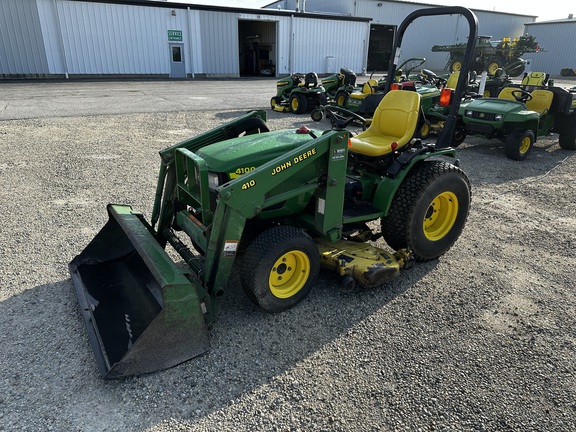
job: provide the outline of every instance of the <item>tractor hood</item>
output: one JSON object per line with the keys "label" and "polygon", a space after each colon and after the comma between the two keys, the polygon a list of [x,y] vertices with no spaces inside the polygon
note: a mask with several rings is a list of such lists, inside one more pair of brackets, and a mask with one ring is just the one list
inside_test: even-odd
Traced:
{"label": "tractor hood", "polygon": [[[249,135],[219,142],[202,148],[197,151],[197,155],[204,159],[211,171],[227,173],[231,179],[253,170],[257,167],[315,138],[309,132],[299,133],[295,130],[282,130]],[[322,131],[309,131],[317,136],[321,135]]]}
{"label": "tractor hood", "polygon": [[487,113],[495,113],[504,114],[513,111],[519,111],[526,110],[525,105],[520,102],[512,100],[500,98],[483,98],[471,100],[470,102],[462,101],[461,105],[459,109],[461,115],[465,113],[465,111],[470,110]]}

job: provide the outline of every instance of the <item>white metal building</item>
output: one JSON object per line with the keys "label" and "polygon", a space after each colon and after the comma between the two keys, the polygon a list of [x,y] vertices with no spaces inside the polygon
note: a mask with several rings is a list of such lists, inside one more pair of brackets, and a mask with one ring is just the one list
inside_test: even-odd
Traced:
{"label": "white metal building", "polygon": [[534,36],[539,43],[546,51],[530,56],[530,66],[532,71],[543,71],[555,75],[559,75],[562,69],[569,69],[576,70],[576,20],[572,16],[565,19],[530,23],[526,25],[526,32]]}
{"label": "white metal building", "polygon": [[[386,70],[393,42],[392,38],[393,32],[406,16],[417,9],[437,7],[428,3],[391,0],[279,0],[265,7],[273,9],[295,8],[308,13],[335,13],[352,17],[362,16],[373,18],[370,24],[369,47],[366,66],[368,70]],[[441,52],[430,52],[432,44],[446,45],[466,42],[468,27],[465,19],[461,18],[460,22],[454,26],[452,17],[431,17],[414,22],[414,28],[418,37],[404,37],[401,59],[416,57],[426,57],[425,67],[434,70],[444,69],[448,61],[448,54]],[[490,36],[496,41],[506,37],[519,37],[525,33],[525,24],[535,22],[536,16],[471,9],[478,18],[478,34]],[[437,6],[441,6],[442,0],[438,0]]]}
{"label": "white metal building", "polygon": [[370,18],[362,18],[257,9],[239,9],[137,0],[1,0],[0,5],[0,77],[70,77],[122,75],[181,77],[192,77],[199,75],[210,77],[237,77],[243,75],[256,75],[267,69],[277,75],[313,70],[322,73],[332,64],[346,63],[356,70],[361,70],[365,62],[366,40]]}
{"label": "white metal building", "polygon": [[[229,8],[163,1],[135,0],[0,0],[0,78],[43,77],[141,76],[150,77],[235,77],[264,74],[281,76],[296,72],[332,73],[345,66],[359,74],[374,70],[386,70],[395,27],[412,11],[433,5],[392,0],[387,1],[367,0],[285,0],[272,3],[264,9]],[[415,26],[416,37],[404,37],[402,58],[427,57],[426,68],[443,69],[447,60],[447,53],[431,53],[431,44],[446,44],[465,42],[466,22],[456,23],[448,17],[432,17]],[[532,16],[474,10],[479,20],[479,33],[497,38],[519,36],[525,32],[525,26],[531,30],[540,28]],[[546,41],[542,41],[541,46],[553,46]]]}

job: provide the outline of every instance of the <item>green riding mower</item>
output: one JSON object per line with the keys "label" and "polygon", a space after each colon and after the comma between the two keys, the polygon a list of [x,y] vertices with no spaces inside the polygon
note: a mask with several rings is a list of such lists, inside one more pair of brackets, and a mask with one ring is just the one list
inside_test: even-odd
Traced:
{"label": "green riding mower", "polygon": [[504,142],[504,149],[506,157],[515,160],[525,160],[537,139],[555,133],[559,134],[559,144],[561,148],[569,150],[576,150],[576,91],[554,86],[548,79],[548,74],[540,72],[533,72],[524,76],[521,84],[507,86],[502,89],[497,97],[483,98],[475,100],[464,101],[460,107],[460,118],[463,125],[465,134],[482,136],[489,139],[496,138]]}
{"label": "green riding mower", "polygon": [[335,103],[338,92],[343,88],[354,88],[356,84],[356,79],[357,77],[355,72],[349,69],[345,68],[341,68],[339,73],[327,76],[321,80],[322,86],[324,87],[327,99],[327,103]]}
{"label": "green riding mower", "polygon": [[[471,197],[469,179],[459,167],[454,148],[441,148],[411,138],[417,126],[422,97],[416,92],[391,91],[376,112],[370,129],[353,137],[344,122],[325,132],[305,128],[269,131],[265,111],[251,111],[234,120],[161,151],[161,162],[151,221],[126,204],[108,204],[108,222],[81,253],[68,264],[91,343],[103,378],[115,378],[152,372],[174,366],[208,350],[208,328],[215,320],[233,268],[238,273],[243,290],[256,305],[269,312],[279,312],[300,303],[315,285],[321,267],[339,273],[346,288],[355,285],[374,287],[388,282],[416,262],[438,259],[456,242],[466,223]],[[470,28],[468,65],[478,30],[476,17],[470,10],[460,7],[422,9],[411,13],[399,26],[394,41],[397,50],[408,25],[419,17],[459,14],[467,18]],[[443,130],[450,131],[458,111],[455,106]],[[382,237],[388,246],[383,250],[370,242]],[[391,61],[389,75],[393,77],[397,66]],[[440,137],[449,144],[451,132]]]}
{"label": "green riding mower", "polygon": [[283,78],[277,81],[277,92],[276,96],[272,97],[270,103],[273,110],[281,112],[291,112],[297,114],[301,114],[316,108],[327,103],[327,98],[325,90],[320,81],[316,73],[312,72],[305,74],[295,73],[288,77]]}

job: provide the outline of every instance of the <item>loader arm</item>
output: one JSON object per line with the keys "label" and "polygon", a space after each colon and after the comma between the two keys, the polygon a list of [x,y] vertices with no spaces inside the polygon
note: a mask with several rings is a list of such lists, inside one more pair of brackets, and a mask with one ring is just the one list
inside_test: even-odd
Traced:
{"label": "loader arm", "polygon": [[[209,201],[207,173],[201,158],[184,148],[178,149],[176,153],[176,200],[188,207],[179,211],[176,216],[177,224],[201,249],[205,248],[201,268],[196,269],[210,298],[206,303],[211,308],[210,315],[214,316],[219,305],[219,298],[223,295],[242,237],[246,221],[260,217],[268,211],[272,211],[283,203],[292,200],[301,201],[302,207],[287,208],[289,212],[283,215],[302,226],[331,241],[337,241],[341,235],[349,133],[345,131],[332,131],[310,141],[289,152],[262,165],[256,169],[218,187],[216,205],[213,211],[205,208]],[[305,211],[311,199],[315,200],[313,211]],[[167,233],[163,235],[174,247],[171,234]],[[298,187],[293,187],[293,178],[298,178]],[[291,179],[290,187],[283,186]]]}
{"label": "loader arm", "polygon": [[[267,131],[264,125],[266,119],[266,115],[265,111],[259,110],[255,110],[249,112],[242,116],[193,138],[188,139],[160,151],[161,163],[159,172],[154,204],[151,219],[152,226],[155,226],[159,219],[161,219],[161,208],[167,209],[165,205],[173,198],[172,195],[174,191],[174,179],[172,169],[174,165],[175,152],[179,149],[186,149],[193,152],[205,146],[239,136],[242,133],[253,133],[259,131],[263,128]],[[163,215],[166,217],[171,215]]]}

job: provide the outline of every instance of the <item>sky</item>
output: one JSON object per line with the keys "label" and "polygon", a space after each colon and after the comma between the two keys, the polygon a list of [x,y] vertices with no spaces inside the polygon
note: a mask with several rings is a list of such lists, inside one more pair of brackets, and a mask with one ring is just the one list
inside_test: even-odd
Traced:
{"label": "sky", "polygon": [[[415,3],[426,3],[451,6],[458,5],[474,9],[513,13],[525,15],[537,16],[536,22],[557,19],[566,19],[571,12],[576,18],[576,2],[573,0],[506,0],[494,1],[462,0],[438,0],[437,2],[432,0],[414,0]],[[273,2],[273,0],[173,0],[177,2],[204,5],[224,6],[246,8],[260,8]],[[297,0],[290,0],[295,5]]]}

